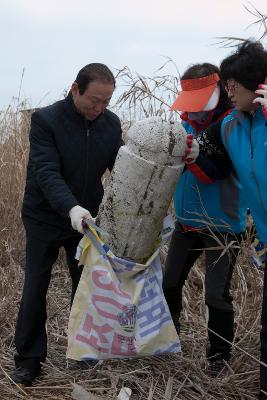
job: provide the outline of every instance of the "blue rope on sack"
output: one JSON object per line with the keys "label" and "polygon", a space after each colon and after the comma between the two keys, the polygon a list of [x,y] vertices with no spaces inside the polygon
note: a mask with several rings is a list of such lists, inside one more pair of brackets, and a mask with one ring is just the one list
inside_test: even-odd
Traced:
{"label": "blue rope on sack", "polygon": [[107,237],[109,236],[108,233],[103,230],[90,220],[88,219],[84,219],[83,222],[83,226],[85,234],[89,237],[93,244],[102,256],[107,257],[107,255],[103,247],[99,242],[94,234],[91,229],[92,228],[96,231],[102,235]]}
{"label": "blue rope on sack", "polygon": [[90,228],[90,227],[94,229],[99,233],[104,236],[109,237],[109,234],[101,228],[98,226],[92,221],[88,219],[83,219],[82,224],[83,222],[83,226],[85,229]]}
{"label": "blue rope on sack", "polygon": [[103,246],[99,242],[94,234],[91,229],[92,228],[103,236],[109,237],[109,234],[90,220],[84,218],[83,223],[84,231],[86,235],[90,238],[93,244],[98,251],[103,257],[103,258],[108,259],[108,260],[112,267],[116,270],[116,265],[114,261],[110,255],[109,257]]}
{"label": "blue rope on sack", "polygon": [[[111,265],[113,261],[111,257],[108,257],[107,253],[101,244],[97,239],[95,235],[92,231],[91,228],[98,232],[101,236],[109,238],[107,237],[111,236],[104,230],[95,224],[95,223],[88,219],[84,219],[83,222],[83,226],[85,234],[90,238],[93,244],[99,252],[104,258],[108,258],[111,263]],[[173,229],[172,229],[168,227],[167,228],[163,228],[162,233],[161,242],[159,246],[158,245],[158,253],[163,246],[167,241],[168,241],[172,234]]]}

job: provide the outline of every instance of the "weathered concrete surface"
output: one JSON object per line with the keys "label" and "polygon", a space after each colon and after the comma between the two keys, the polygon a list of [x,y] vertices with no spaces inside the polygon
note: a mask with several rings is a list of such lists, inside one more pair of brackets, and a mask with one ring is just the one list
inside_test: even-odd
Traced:
{"label": "weathered concrete surface", "polygon": [[100,208],[98,225],[110,235],[105,241],[116,256],[125,257],[138,262],[143,262],[152,254],[155,249],[162,226],[163,220],[166,214],[175,189],[176,184],[183,169],[184,165],[182,158],[185,152],[186,134],[180,123],[163,121],[160,117],[153,117],[138,122],[131,127],[128,132],[128,143],[120,149]]}

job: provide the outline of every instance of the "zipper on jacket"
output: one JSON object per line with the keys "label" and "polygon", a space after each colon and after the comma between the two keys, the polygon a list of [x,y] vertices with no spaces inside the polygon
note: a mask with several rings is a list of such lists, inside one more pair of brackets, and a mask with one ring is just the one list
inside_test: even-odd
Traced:
{"label": "zipper on jacket", "polygon": [[[185,189],[187,185],[188,187],[188,175],[189,171],[186,171],[185,170],[183,179],[184,178],[182,190],[183,196],[182,194],[181,205],[181,211],[180,209],[181,215],[177,216],[186,219],[185,213],[186,215],[186,210],[184,209],[185,201],[185,195],[186,191]],[[178,184],[179,186],[179,183]]]}
{"label": "zipper on jacket", "polygon": [[84,178],[85,176],[84,183],[84,187],[82,199],[84,204],[86,199],[87,184],[88,166],[88,148],[90,133],[90,128],[88,127],[86,127],[86,143],[85,148],[86,152],[85,157],[85,173]]}
{"label": "zipper on jacket", "polygon": [[265,213],[267,212],[261,194],[260,186],[257,180],[254,167],[254,148],[252,130],[252,124],[253,120],[251,119],[249,119],[250,125],[250,131],[249,135],[250,141],[250,148],[251,164],[252,176],[255,182],[257,187],[260,200],[262,207]]}
{"label": "zipper on jacket", "polygon": [[253,120],[249,119],[250,129],[249,133],[250,143],[250,153],[252,168],[252,172],[254,176],[254,147],[252,135],[252,121]]}

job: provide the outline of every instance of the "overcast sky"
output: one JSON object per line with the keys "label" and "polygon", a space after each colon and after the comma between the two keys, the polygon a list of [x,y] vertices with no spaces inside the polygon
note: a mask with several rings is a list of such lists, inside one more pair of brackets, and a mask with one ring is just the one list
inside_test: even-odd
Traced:
{"label": "overcast sky", "polygon": [[0,86],[1,90],[0,108],[9,104],[13,97],[17,97],[23,70],[25,70],[20,98],[28,100],[32,107],[39,105],[45,105],[59,99],[75,78],[79,69],[90,62],[104,62],[114,71],[126,65],[132,70],[144,75],[152,75],[165,61],[164,56],[172,58],[181,73],[192,63],[209,61],[218,64],[231,50],[218,47],[214,38],[219,36],[260,37],[258,26],[247,27],[257,19],[244,9],[244,4],[252,10],[252,4],[263,13],[267,15],[267,0],[256,0],[251,3],[243,0],[102,0],[1,0],[0,23],[1,63]]}

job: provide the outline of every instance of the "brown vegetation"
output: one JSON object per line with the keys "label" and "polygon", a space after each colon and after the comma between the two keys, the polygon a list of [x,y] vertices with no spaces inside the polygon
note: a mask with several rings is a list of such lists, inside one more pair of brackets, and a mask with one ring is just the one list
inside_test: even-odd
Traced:
{"label": "brown vegetation", "polygon": [[[32,388],[24,389],[17,386],[10,380],[9,376],[13,368],[14,340],[14,328],[21,294],[25,261],[23,228],[20,219],[20,208],[24,185],[28,146],[28,134],[30,115],[17,111],[26,105],[13,106],[0,114],[0,206],[1,210],[0,233],[0,272],[1,276],[0,291],[0,398],[4,400],[24,399],[47,399],[51,400],[72,399],[72,383],[77,382],[100,399],[115,399],[122,386],[131,387],[133,393],[130,400],[153,399],[157,400],[196,399],[228,399],[254,399],[258,389],[259,365],[259,335],[262,285],[262,272],[250,266],[248,260],[247,244],[245,244],[234,275],[233,286],[236,314],[236,332],[233,355],[229,368],[229,377],[222,379],[210,379],[205,373],[206,364],[205,351],[207,338],[206,319],[203,290],[204,273],[200,261],[194,268],[184,290],[184,307],[181,336],[183,353],[179,355],[132,360],[108,361],[98,363],[94,368],[84,371],[75,369],[72,362],[67,362],[65,358],[66,346],[66,332],[69,310],[70,285],[63,253],[54,268],[48,296],[48,319],[47,326],[49,341],[49,354],[41,376]],[[170,87],[170,80],[166,77],[159,79],[148,80],[137,76],[131,76],[128,88],[120,99],[121,105],[126,99],[132,107],[141,98],[150,101],[150,108],[140,106],[143,110],[150,110],[145,116],[158,114],[169,117],[160,94],[156,94],[159,102],[153,103],[146,95],[157,88]],[[161,253],[164,259],[167,248]],[[155,111],[158,106],[161,111]]]}

